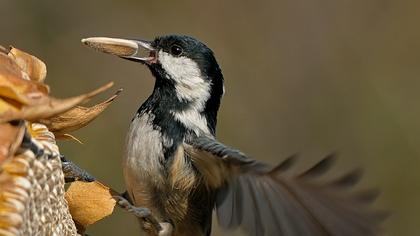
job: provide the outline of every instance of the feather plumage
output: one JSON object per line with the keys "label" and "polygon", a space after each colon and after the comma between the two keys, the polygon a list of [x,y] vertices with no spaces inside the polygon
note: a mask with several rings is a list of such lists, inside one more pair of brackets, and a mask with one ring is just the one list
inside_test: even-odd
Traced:
{"label": "feather plumage", "polygon": [[[293,177],[285,177],[284,172],[293,166],[294,157],[289,158],[275,167],[271,167],[264,163],[251,159],[238,150],[229,147],[208,136],[202,136],[190,140],[185,152],[192,154],[193,163],[200,169],[214,168],[214,164],[208,165],[210,155],[211,161],[231,170],[217,190],[216,203],[216,209],[219,223],[222,227],[232,229],[240,226],[250,235],[285,235],[289,236],[312,235],[330,235],[351,236],[377,235],[380,231],[379,224],[384,215],[380,212],[371,211],[363,199],[372,200],[372,195],[367,194],[363,197],[351,194],[345,191],[356,183],[360,176],[360,170],[352,171],[333,182],[321,183],[316,179],[329,171],[336,156],[332,155],[326,157],[304,172]],[[199,159],[207,158],[206,162]],[[212,172],[218,176],[217,172]]]}

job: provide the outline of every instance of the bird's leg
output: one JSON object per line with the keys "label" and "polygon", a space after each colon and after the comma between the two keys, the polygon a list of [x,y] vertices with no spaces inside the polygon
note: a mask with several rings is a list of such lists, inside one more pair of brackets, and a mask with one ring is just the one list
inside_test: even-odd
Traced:
{"label": "bird's leg", "polygon": [[131,213],[132,213],[138,218],[142,220],[146,221],[151,224],[151,225],[158,234],[160,236],[168,236],[172,235],[172,225],[169,223],[164,222],[160,223],[157,219],[151,212],[148,208],[142,207],[137,207],[132,204],[129,199],[127,192],[122,193],[124,194],[113,196],[119,206],[124,209]]}
{"label": "bird's leg", "polygon": [[[147,218],[151,216],[152,215],[149,209],[148,208],[140,207],[135,207],[126,197],[126,192],[121,195],[114,196],[114,198],[119,206],[124,209],[131,213],[133,213],[136,217],[141,218]],[[152,217],[156,222],[157,224],[155,225],[158,225],[158,222]]]}

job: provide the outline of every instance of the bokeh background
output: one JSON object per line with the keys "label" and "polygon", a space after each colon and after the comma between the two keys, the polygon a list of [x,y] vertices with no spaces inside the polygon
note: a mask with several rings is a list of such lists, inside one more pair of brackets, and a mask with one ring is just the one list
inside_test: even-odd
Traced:
{"label": "bokeh background", "polygon": [[[156,35],[174,33],[192,35],[202,40],[214,50],[225,76],[227,90],[219,116],[218,139],[240,149],[259,159],[274,163],[293,153],[299,153],[302,161],[298,167],[303,169],[321,157],[333,151],[340,153],[337,170],[350,169],[355,166],[363,166],[366,173],[360,187],[377,186],[383,191],[374,207],[390,209],[394,214],[383,224],[388,235],[419,235],[420,207],[420,65],[420,1],[400,0],[332,0],[316,1],[304,0],[224,1],[220,0],[206,1],[183,0],[177,1],[105,0],[40,1],[0,0],[0,45],[13,45],[40,57],[48,66],[47,81],[56,97],[65,97],[85,92],[112,80],[125,91],[110,108],[89,126],[74,134],[86,144],[60,142],[62,153],[89,171],[100,180],[123,192],[124,188],[120,163],[125,134],[131,118],[141,102],[145,100],[152,90],[153,79],[145,67],[107,55],[95,52],[81,45],[80,39],[89,36],[107,36],[152,39]],[[115,214],[91,227],[88,232],[92,235],[138,235],[138,227],[135,218],[118,209]],[[221,231],[216,228],[213,235],[222,235]]]}

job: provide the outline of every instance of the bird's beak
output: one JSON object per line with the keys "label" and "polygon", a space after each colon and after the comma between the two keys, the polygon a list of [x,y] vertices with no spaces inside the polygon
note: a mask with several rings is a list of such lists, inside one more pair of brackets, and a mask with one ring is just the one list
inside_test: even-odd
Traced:
{"label": "bird's beak", "polygon": [[[157,62],[157,54],[155,50],[151,45],[151,42],[142,40],[136,40],[115,38],[101,37],[93,37],[89,38],[83,39],[80,41],[87,46],[99,51],[115,55],[124,59],[144,63],[149,65]],[[145,56],[138,55],[140,51],[145,51]]]}

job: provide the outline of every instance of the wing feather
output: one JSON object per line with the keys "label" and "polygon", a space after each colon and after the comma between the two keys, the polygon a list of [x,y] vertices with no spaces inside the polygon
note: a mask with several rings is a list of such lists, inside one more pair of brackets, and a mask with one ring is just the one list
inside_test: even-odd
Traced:
{"label": "wing feather", "polygon": [[[368,204],[376,198],[378,192],[369,190],[356,194],[351,194],[346,190],[355,185],[360,178],[362,172],[358,169],[354,170],[331,182],[321,183],[316,180],[330,169],[335,159],[335,155],[330,155],[324,158],[306,171],[294,177],[287,177],[283,174],[293,167],[295,156],[291,157],[274,167],[250,158],[238,150],[230,148],[211,137],[204,136],[189,140],[186,150],[198,170],[208,176],[203,179],[211,179],[212,172],[224,177],[224,181],[218,181],[221,186],[209,186],[217,188],[216,205],[216,212],[219,223],[223,228],[232,229],[240,226],[251,236],[269,235],[292,236],[313,235],[366,236],[379,234],[380,230],[379,224],[383,218],[383,214],[370,210]],[[200,171],[214,168],[214,166],[224,166],[218,171]],[[206,161],[201,160],[206,157]]]}

